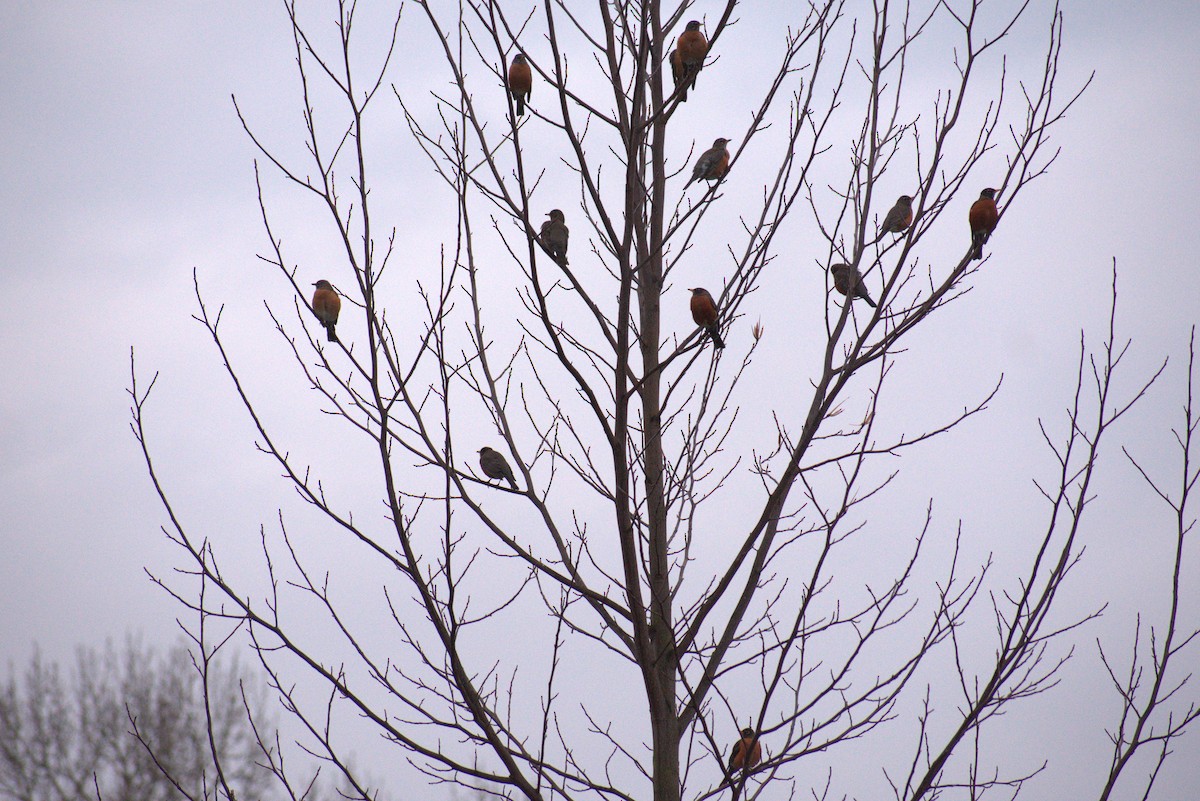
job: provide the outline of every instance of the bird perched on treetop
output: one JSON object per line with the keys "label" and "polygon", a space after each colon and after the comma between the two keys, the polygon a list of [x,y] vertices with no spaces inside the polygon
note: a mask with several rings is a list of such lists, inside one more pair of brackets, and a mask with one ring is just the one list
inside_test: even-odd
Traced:
{"label": "bird perched on treetop", "polygon": [[516,106],[516,113],[519,118],[525,113],[525,103],[531,94],[532,80],[532,72],[525,55],[518,52],[513,58],[508,70],[507,86]]}
{"label": "bird perched on treetop", "polygon": [[316,287],[312,300],[312,308],[315,315],[326,330],[328,341],[333,342],[338,341],[335,331],[335,327],[340,313],[341,303],[339,295],[333,288],[329,281],[322,279],[312,285]]}
{"label": "bird perched on treetop", "polygon": [[859,271],[849,265],[843,264],[833,264],[830,269],[834,280],[835,290],[846,296],[853,286],[854,296],[865,300],[874,309],[877,304],[872,300],[864,286]]}
{"label": "bird perched on treetop", "polygon": [[692,296],[690,300],[690,308],[693,318],[697,325],[704,327],[712,339],[715,349],[723,349],[725,345],[720,335],[718,308],[711,294],[705,288],[691,288]]}
{"label": "bird perched on treetop", "polygon": [[711,148],[702,153],[695,163],[692,175],[684,189],[697,180],[720,180],[726,175],[730,160],[730,154],[726,146],[730,140],[723,138],[717,138]]}
{"label": "bird perched on treetop", "polygon": [[891,233],[900,233],[904,231],[911,225],[913,217],[912,202],[912,197],[905,195],[901,195],[885,217],[880,229],[880,234]]}
{"label": "bird perched on treetop", "polygon": [[561,210],[555,209],[548,213],[549,219],[542,223],[538,240],[541,245],[552,258],[561,265],[568,264],[567,253],[569,230],[565,223],[565,216]]}
{"label": "bird perched on treetop", "polygon": [[517,486],[512,470],[504,456],[495,450],[485,446],[479,452],[481,469],[486,476],[493,479],[506,479],[515,490]]}
{"label": "bird perched on treetop", "polygon": [[698,72],[702,69],[705,57],[708,51],[708,42],[704,34],[700,29],[701,23],[695,20],[687,22],[685,30],[678,38],[677,45],[670,58],[674,83],[679,95],[680,102],[686,102],[688,88],[694,89]]}
{"label": "bird perched on treetop", "polygon": [[978,199],[971,206],[969,212],[969,221],[972,237],[972,258],[978,260],[983,258],[982,245],[988,241],[998,222],[998,210],[994,199],[996,190],[992,188],[985,188]]}

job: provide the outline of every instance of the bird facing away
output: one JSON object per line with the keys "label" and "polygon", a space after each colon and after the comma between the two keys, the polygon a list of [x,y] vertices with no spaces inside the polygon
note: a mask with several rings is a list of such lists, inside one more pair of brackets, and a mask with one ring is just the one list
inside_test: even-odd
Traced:
{"label": "bird facing away", "polygon": [[726,174],[729,167],[730,154],[726,147],[729,141],[725,138],[717,138],[711,148],[702,153],[695,163],[691,177],[685,186],[685,190],[691,183],[702,179],[708,181],[715,180],[720,181]]}
{"label": "bird facing away", "polygon": [[532,74],[531,69],[524,54],[518,53],[513,58],[508,70],[507,86],[516,106],[516,113],[518,117],[523,116],[525,112],[525,103],[531,94],[532,80]]}
{"label": "bird facing away", "polygon": [[479,451],[481,469],[486,476],[492,479],[506,479],[513,489],[518,488],[511,468],[502,454],[486,446]]}
{"label": "bird facing away", "polygon": [[723,349],[725,345],[720,335],[718,308],[711,294],[705,288],[691,288],[692,296],[690,300],[690,310],[696,324],[705,328],[712,340],[716,349]]}
{"label": "bird facing away", "polygon": [[901,195],[885,217],[880,228],[880,234],[893,233],[902,233],[911,225],[913,217],[912,202],[912,197],[905,195]]}
{"label": "bird facing away", "polygon": [[830,269],[834,280],[835,290],[846,296],[853,286],[854,297],[864,299],[872,308],[876,308],[876,303],[869,295],[862,281],[861,276],[858,270],[846,264],[833,264]]}
{"label": "bird facing away", "polygon": [[568,264],[567,253],[569,230],[565,223],[565,216],[561,210],[555,209],[548,213],[549,219],[542,223],[538,240],[541,245],[560,266]]}
{"label": "bird facing away", "polygon": [[740,731],[741,737],[733,746],[730,757],[729,768],[730,772],[749,771],[761,763],[761,745],[758,741],[752,728],[745,728]]}
{"label": "bird facing away", "polygon": [[972,258],[978,260],[983,258],[982,245],[988,241],[998,222],[998,210],[994,199],[996,190],[992,188],[985,188],[969,209],[969,221],[972,237]]}
{"label": "bird facing away", "polygon": [[702,69],[705,57],[708,51],[708,42],[704,34],[700,29],[701,22],[693,20],[688,22],[684,31],[677,40],[677,45],[670,58],[674,83],[679,95],[680,102],[686,102],[688,88],[694,89],[698,72]]}
{"label": "bird facing away", "polygon": [[328,342],[338,342],[335,330],[341,307],[340,297],[328,280],[321,279],[313,284],[316,288],[312,300],[313,312],[327,332]]}

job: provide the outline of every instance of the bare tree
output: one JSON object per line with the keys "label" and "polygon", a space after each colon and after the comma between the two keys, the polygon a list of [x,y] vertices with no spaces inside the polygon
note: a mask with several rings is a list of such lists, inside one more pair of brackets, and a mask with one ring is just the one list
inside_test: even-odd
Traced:
{"label": "bare tree", "polygon": [[1193,327],[1189,350],[1186,393],[1182,424],[1172,432],[1179,449],[1180,466],[1176,488],[1172,489],[1161,479],[1154,479],[1129,450],[1124,449],[1127,458],[1153,492],[1170,511],[1174,544],[1170,585],[1167,589],[1168,613],[1162,626],[1149,626],[1149,661],[1144,643],[1142,621],[1139,614],[1126,673],[1121,671],[1097,641],[1102,661],[1121,700],[1121,710],[1116,728],[1108,732],[1113,745],[1111,768],[1098,798],[1103,801],[1111,798],[1116,784],[1140,750],[1150,752],[1145,783],[1138,797],[1148,798],[1174,743],[1200,715],[1200,707],[1194,694],[1189,698],[1185,691],[1193,673],[1178,666],[1182,655],[1196,639],[1200,631],[1181,620],[1182,581],[1186,537],[1195,525],[1195,517],[1189,502],[1200,473],[1193,450],[1194,440],[1200,421],[1193,401],[1197,378],[1195,359],[1195,331]]}
{"label": "bare tree", "polygon": [[[797,766],[898,721],[902,699],[925,699],[909,761],[878,766],[904,801],[1019,787],[1037,768],[1003,766],[980,745],[980,733],[1001,711],[1054,685],[1080,618],[1063,623],[1049,614],[1081,551],[1080,534],[1100,440],[1149,386],[1117,398],[1110,390],[1122,352],[1113,330],[1096,351],[1081,343],[1077,392],[1062,435],[1045,434],[1062,468],[1044,487],[1047,523],[1018,586],[983,592],[989,565],[950,564],[934,581],[923,574],[933,511],[911,536],[909,555],[881,586],[838,568],[843,554],[880,536],[899,537],[867,512],[893,477],[875,465],[985,410],[992,393],[930,429],[904,432],[904,418],[882,401],[895,356],[990,263],[976,248],[1057,155],[1049,134],[1084,89],[1058,87],[1062,14],[1045,9],[1046,56],[1037,74],[1011,78],[1003,52],[1031,10],[975,2],[857,6],[831,0],[770,10],[728,2],[699,26],[688,26],[691,4],[417,2],[390,18],[381,44],[379,22],[354,3],[338,2],[334,42],[288,0],[306,139],[303,156],[269,143],[239,106],[238,117],[274,174],[321,209],[344,261],[335,268],[288,250],[258,174],[268,263],[288,286],[291,308],[266,307],[283,345],[345,441],[360,440],[368,459],[355,483],[377,487],[375,504],[357,508],[278,434],[235,364],[215,310],[197,287],[198,312],[268,455],[338,549],[339,564],[318,563],[282,501],[277,525],[264,532],[261,580],[224,572],[217,540],[178,515],[152,458],[146,385],[132,373],[133,427],[171,522],[163,530],[184,552],[199,589],[163,585],[202,616],[246,629],[275,691],[357,798],[378,792],[346,762],[345,732],[365,724],[432,779],[511,798],[703,799],[721,794],[837,796],[836,786],[806,787]],[[744,321],[753,298],[781,268],[812,298],[827,297],[820,348],[795,360],[806,392],[764,393],[752,359],[763,330]],[[405,244],[419,233],[383,219],[377,161],[397,144],[377,136],[398,113],[447,190],[441,264],[419,264]],[[417,60],[434,106],[388,83],[399,42]],[[918,97],[908,76],[915,54],[947,65],[942,88]],[[738,13],[780,15],[776,42],[740,40]],[[934,723],[930,670],[956,675],[959,702]],[[975,619],[995,621],[996,648],[984,658],[961,645],[962,628]],[[1001,201],[994,218],[967,228],[967,209],[983,187]],[[672,56],[687,27],[705,34],[704,62]],[[328,279],[343,298],[335,342],[329,296],[308,302],[316,281]],[[682,329],[680,282],[709,288]],[[717,97],[710,87],[722,71],[737,72],[739,95]],[[380,584],[370,608],[347,597],[370,576]],[[913,197],[910,216],[885,217],[893,193]],[[747,413],[775,423],[765,440],[742,422]],[[712,131],[679,120],[704,106]],[[729,756],[741,728],[752,730],[741,760]],[[808,243],[798,264],[791,250],[799,231]],[[276,771],[294,796],[304,783]],[[434,201],[404,196],[412,210]],[[732,132],[733,109],[749,120]]]}
{"label": "bare tree", "polygon": [[18,801],[81,801],[98,797],[155,801],[159,799],[200,798],[210,779],[211,748],[215,748],[229,768],[229,784],[245,797],[260,797],[270,784],[271,775],[254,764],[260,749],[250,730],[242,724],[248,704],[260,705],[262,692],[245,694],[234,665],[212,669],[206,678],[208,706],[201,704],[200,677],[185,646],[179,645],[160,652],[130,638],[120,651],[110,642],[103,652],[80,646],[69,680],[57,664],[49,663],[37,652],[20,681],[13,674],[0,692],[0,798]]}

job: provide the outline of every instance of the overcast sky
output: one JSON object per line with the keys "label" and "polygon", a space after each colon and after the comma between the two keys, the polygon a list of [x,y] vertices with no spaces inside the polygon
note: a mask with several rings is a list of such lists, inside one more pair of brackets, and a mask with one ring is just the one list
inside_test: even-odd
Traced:
{"label": "overcast sky", "polygon": [[[144,568],[163,574],[180,562],[157,528],[163,519],[128,424],[129,348],[136,348],[142,377],[161,373],[151,413],[156,453],[184,511],[212,531],[235,530],[252,551],[259,521],[269,525],[280,491],[275,468],[253,449],[253,436],[194,312],[192,269],[215,305],[224,304],[229,334],[265,393],[294,385],[270,373],[278,353],[258,350],[273,334],[261,300],[285,298],[279,276],[255,258],[267,246],[254,191],[253,150],[235,116],[230,96],[283,147],[298,153],[300,119],[285,15],[277,2],[108,2],[0,3],[0,193],[0,269],[9,300],[0,322],[5,377],[0,396],[0,664],[23,664],[37,643],[53,657],[138,630],[154,641],[171,637],[179,610],[145,578]],[[1064,85],[1078,85],[1094,69],[1095,83],[1053,136],[1064,152],[1049,174],[1030,187],[993,240],[994,261],[970,294],[912,346],[938,349],[898,368],[932,392],[914,413],[960,409],[1005,375],[1004,389],[986,418],[903,467],[918,510],[930,494],[930,474],[960,476],[937,501],[946,520],[1001,516],[1035,500],[1029,478],[1048,464],[1035,427],[1039,416],[1061,423],[1082,328],[1098,341],[1107,310],[1112,260],[1120,269],[1119,329],[1134,340],[1128,385],[1172,355],[1166,379],[1119,436],[1133,451],[1166,459],[1180,403],[1188,333],[1200,314],[1194,196],[1200,166],[1200,6],[1190,0],[1119,3],[1065,2]],[[1073,670],[1096,671],[1094,635],[1128,635],[1136,607],[1162,612],[1167,522],[1113,447],[1073,609],[1113,601],[1102,625],[1082,638]],[[763,375],[786,368],[788,307],[765,291],[748,312],[766,324]],[[380,168],[415,197],[438,187],[426,159],[397,148]],[[701,88],[689,104],[702,144],[745,127],[741,108],[727,120],[736,129],[713,131],[701,111],[705,91],[737,93],[728,73]],[[757,56],[756,39],[772,32],[749,19],[722,39],[725,67]],[[415,98],[428,80],[417,48],[404,48],[389,78]],[[1200,784],[1194,736],[1171,765],[1169,800]],[[299,252],[308,246],[301,200],[280,190],[273,195],[275,216],[293,221],[289,242]],[[438,240],[437,215],[418,206],[405,210],[416,248]],[[1053,785],[1092,792],[1095,786],[1059,763]],[[1193,559],[1186,622],[1200,624]],[[1102,717],[1087,717],[1089,745],[1103,747]],[[1043,45],[1041,13],[1025,46],[1035,54]],[[1065,715],[1098,712],[1078,697]],[[1071,726],[1051,718],[1039,732]]]}

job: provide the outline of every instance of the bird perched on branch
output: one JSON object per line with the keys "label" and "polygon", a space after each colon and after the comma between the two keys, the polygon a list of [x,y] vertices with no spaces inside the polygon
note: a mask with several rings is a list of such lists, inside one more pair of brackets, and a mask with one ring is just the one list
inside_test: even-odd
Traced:
{"label": "bird perched on branch", "polygon": [[716,349],[723,349],[725,345],[720,335],[719,326],[719,315],[717,306],[711,294],[705,288],[691,288],[692,296],[690,300],[690,308],[692,316],[697,325],[704,327],[711,338]]}
{"label": "bird perched on branch", "polygon": [[316,287],[312,300],[312,308],[315,315],[326,330],[328,341],[333,342],[338,342],[335,330],[341,307],[340,297],[329,281],[322,279],[312,285]]}
{"label": "bird perched on branch", "polygon": [[485,446],[479,452],[481,469],[486,476],[492,479],[506,479],[513,489],[518,488],[512,470],[504,456],[495,450]]}
{"label": "bird perched on branch", "polygon": [[905,195],[901,195],[894,206],[887,213],[880,228],[880,235],[888,233],[902,233],[911,225],[913,217],[912,202],[912,197]]}
{"label": "bird perched on branch", "polygon": [[833,277],[835,290],[846,296],[852,289],[855,297],[864,299],[872,308],[876,308],[876,303],[869,295],[864,285],[859,271],[855,268],[845,264],[833,264],[830,269]]}
{"label": "bird perched on branch", "polygon": [[516,105],[516,113],[518,117],[523,116],[525,112],[525,104],[531,94],[532,80],[532,72],[524,54],[517,53],[513,58],[508,70],[507,81],[507,87]]}
{"label": "bird perched on branch", "polygon": [[740,731],[741,738],[732,746],[729,764],[730,772],[748,771],[761,763],[761,745],[757,740],[754,730],[750,728],[745,728]]}
{"label": "bird perched on branch", "polygon": [[670,59],[675,87],[679,93],[679,102],[686,102],[688,88],[694,89],[698,73],[702,68],[708,49],[708,42],[704,34],[700,29],[701,23],[695,20],[688,22],[684,31],[678,38],[676,47],[672,53]]}
{"label": "bird perched on branch", "polygon": [[982,245],[988,241],[998,222],[998,210],[994,199],[996,190],[992,188],[985,188],[978,199],[971,206],[969,212],[969,221],[972,237],[972,258],[978,260],[983,258]]}
{"label": "bird perched on branch", "polygon": [[561,265],[568,264],[567,253],[569,230],[565,223],[565,216],[561,210],[555,209],[548,213],[549,219],[542,224],[538,238],[539,243],[553,259]]}
{"label": "bird perched on branch", "polygon": [[717,138],[711,148],[702,153],[695,163],[692,176],[684,187],[685,191],[691,183],[702,179],[708,181],[715,180],[720,181],[726,174],[729,168],[730,154],[726,146],[730,140],[723,138]]}
{"label": "bird perched on branch", "polygon": [[[762,749],[753,729],[745,728],[740,731],[741,738],[735,742],[731,750],[728,768],[731,783],[734,775],[739,772],[748,773],[761,762]],[[734,784],[733,791],[735,800],[738,792],[738,785]]]}

